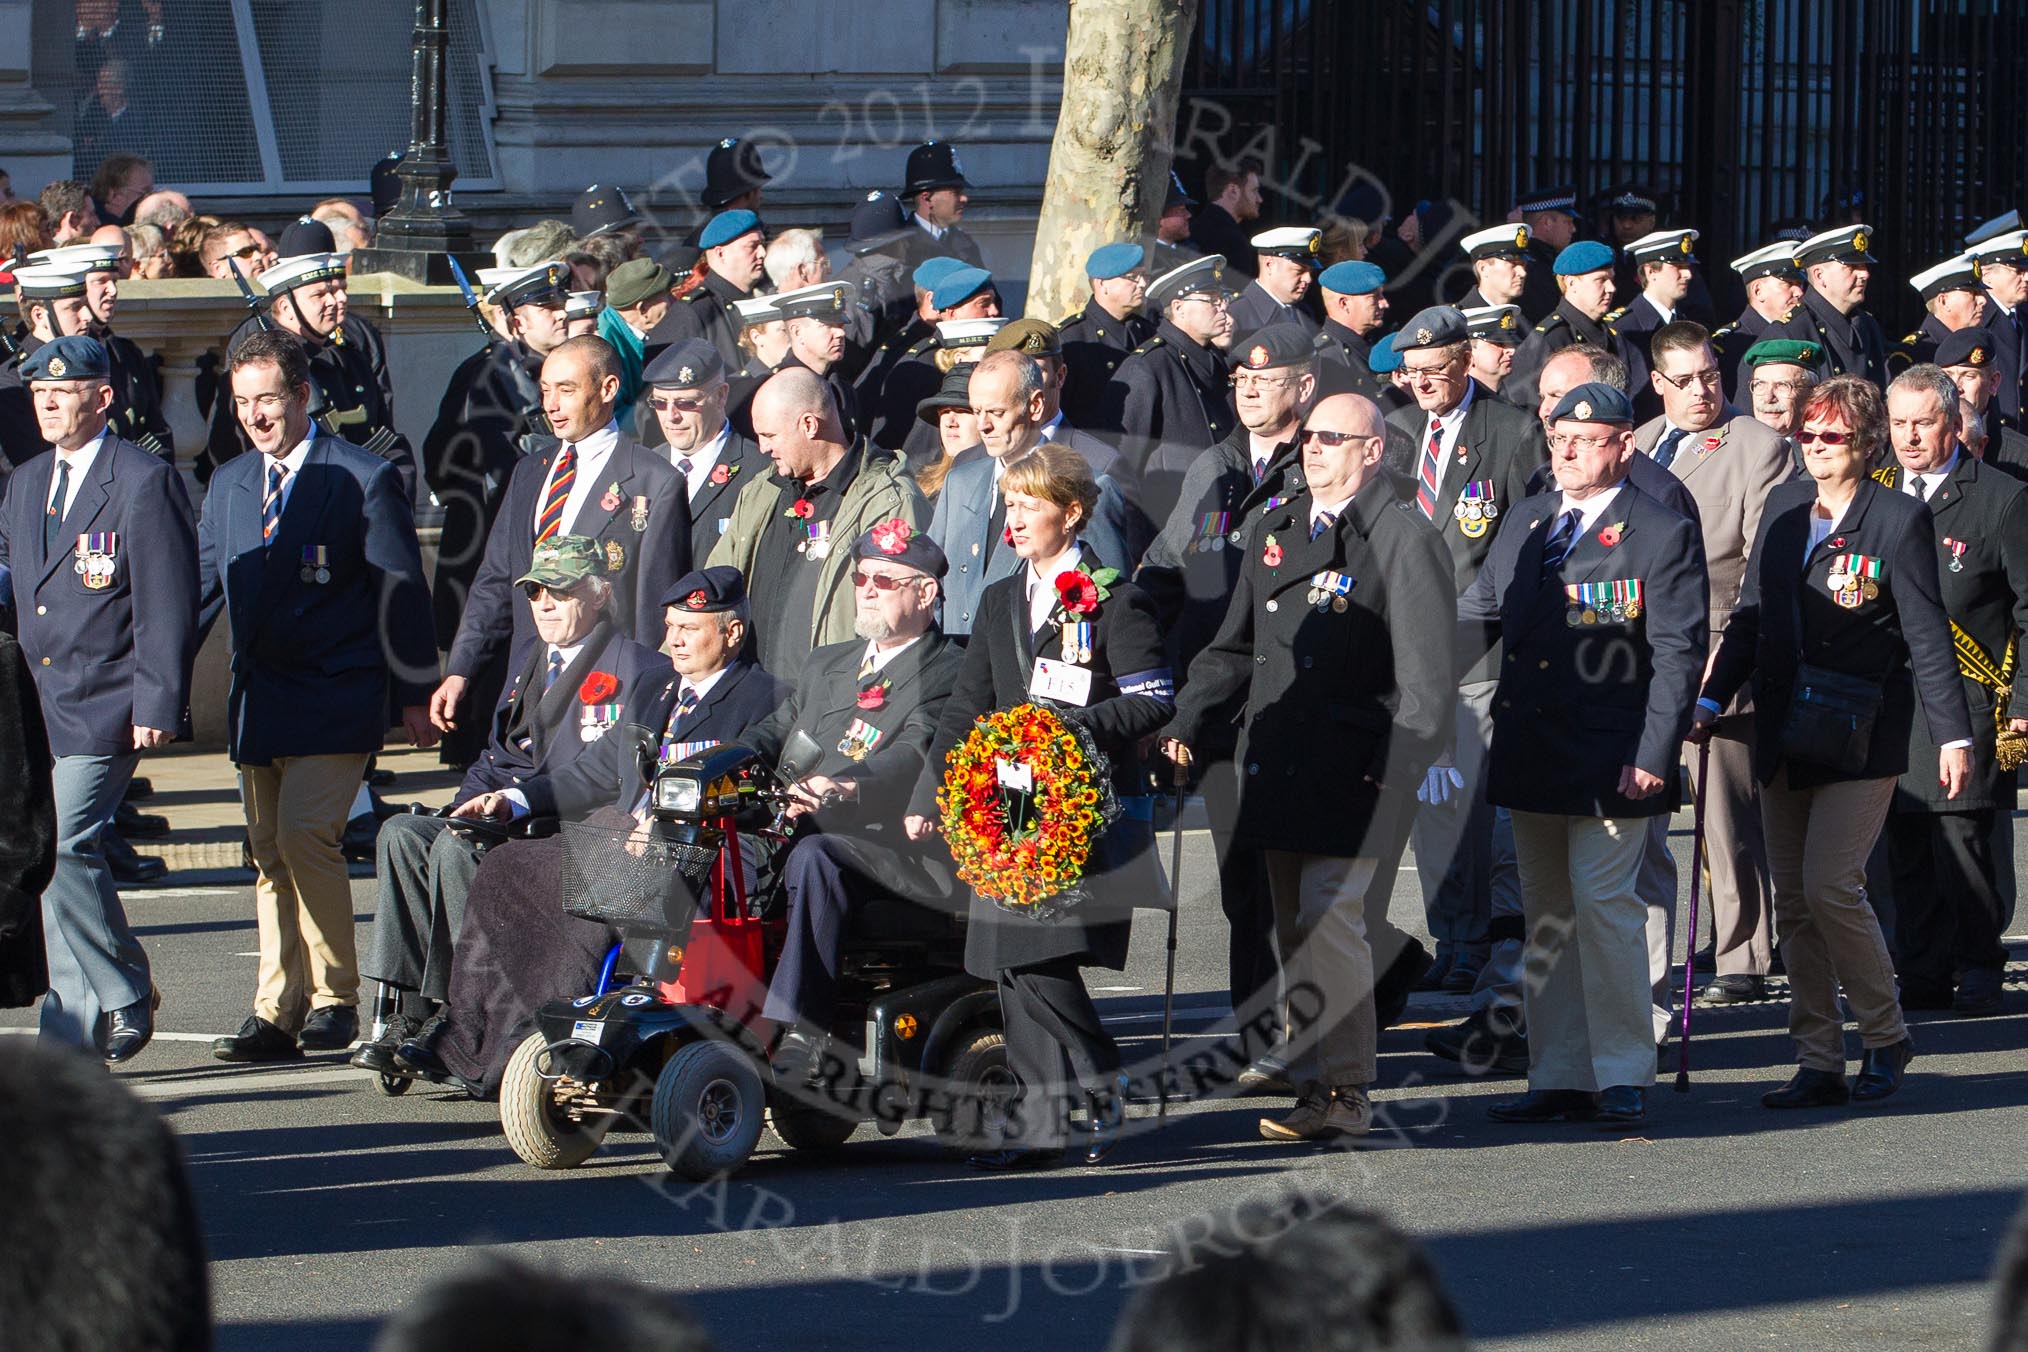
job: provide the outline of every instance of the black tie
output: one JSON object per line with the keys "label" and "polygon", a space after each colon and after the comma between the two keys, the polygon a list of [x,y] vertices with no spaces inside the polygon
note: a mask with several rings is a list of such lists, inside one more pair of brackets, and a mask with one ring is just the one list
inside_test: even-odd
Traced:
{"label": "black tie", "polygon": [[59,459],[55,484],[45,518],[44,541],[44,560],[56,557],[68,492],[69,470],[68,462]]}
{"label": "black tie", "polygon": [[1577,509],[1570,509],[1561,515],[1553,532],[1544,547],[1543,568],[1545,575],[1558,571],[1574,545],[1581,517]]}
{"label": "black tie", "polygon": [[1655,449],[1654,458],[1659,466],[1667,468],[1671,465],[1679,445],[1687,434],[1684,429],[1672,428],[1663,436]]}
{"label": "black tie", "polygon": [[1921,475],[1912,476],[1912,485],[1918,500],[1926,502],[1930,491],[1927,481]]}

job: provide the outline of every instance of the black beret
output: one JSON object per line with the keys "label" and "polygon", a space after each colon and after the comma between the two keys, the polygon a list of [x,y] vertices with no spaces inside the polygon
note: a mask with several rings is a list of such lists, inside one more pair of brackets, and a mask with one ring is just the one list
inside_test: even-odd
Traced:
{"label": "black beret", "polygon": [[661,597],[659,604],[693,613],[715,613],[733,610],[746,600],[746,589],[743,575],[736,567],[720,565],[692,571],[679,578]]}
{"label": "black beret", "polygon": [[899,516],[881,521],[863,533],[855,543],[853,556],[857,559],[881,559],[911,567],[931,577],[941,578],[948,572],[948,561],[943,551],[927,534]]}

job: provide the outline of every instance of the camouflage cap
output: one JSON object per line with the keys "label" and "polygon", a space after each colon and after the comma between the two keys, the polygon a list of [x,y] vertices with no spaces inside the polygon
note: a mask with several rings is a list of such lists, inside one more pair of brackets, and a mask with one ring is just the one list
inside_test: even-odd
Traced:
{"label": "camouflage cap", "polygon": [[590,537],[575,535],[560,535],[539,543],[534,547],[529,567],[516,581],[516,585],[534,584],[553,589],[570,588],[590,577],[602,577],[607,571],[606,553],[598,541]]}

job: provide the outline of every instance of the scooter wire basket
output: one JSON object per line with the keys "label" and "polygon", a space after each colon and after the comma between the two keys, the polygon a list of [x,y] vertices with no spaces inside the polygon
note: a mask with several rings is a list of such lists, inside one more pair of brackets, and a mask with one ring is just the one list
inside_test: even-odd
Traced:
{"label": "scooter wire basket", "polygon": [[699,888],[719,855],[715,839],[691,840],[670,838],[668,826],[656,823],[638,832],[584,823],[564,823],[561,829],[563,840],[562,892],[564,910],[570,915],[619,927],[663,928],[694,911]]}

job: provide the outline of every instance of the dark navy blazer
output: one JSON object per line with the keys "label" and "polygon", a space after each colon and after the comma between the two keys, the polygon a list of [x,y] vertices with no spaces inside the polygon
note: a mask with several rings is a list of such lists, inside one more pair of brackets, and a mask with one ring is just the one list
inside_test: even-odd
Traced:
{"label": "dark navy blazer", "polygon": [[[213,473],[198,529],[202,633],[225,611],[230,624],[232,681],[228,699],[230,755],[239,764],[266,765],[278,758],[322,754],[369,754],[381,748],[393,708],[426,704],[438,676],[434,635],[415,527],[399,473],[388,461],[339,439],[318,435],[288,495],[275,539],[263,547],[261,524],[267,458],[257,453],[234,457]],[[317,581],[305,553],[321,548],[329,582]]]}
{"label": "dark navy blazer", "polygon": [[[113,755],[131,751],[134,724],[175,733],[185,724],[197,634],[197,550],[191,509],[179,475],[159,458],[109,433],[82,481],[76,485],[53,555],[44,555],[44,520],[56,455],[48,450],[9,475],[0,509],[0,567],[11,573],[11,593],[22,645],[41,698],[53,755]],[[115,534],[110,585],[89,588],[79,548],[79,535]]]}

